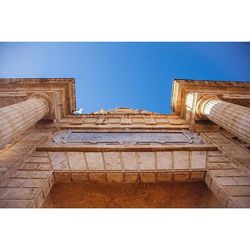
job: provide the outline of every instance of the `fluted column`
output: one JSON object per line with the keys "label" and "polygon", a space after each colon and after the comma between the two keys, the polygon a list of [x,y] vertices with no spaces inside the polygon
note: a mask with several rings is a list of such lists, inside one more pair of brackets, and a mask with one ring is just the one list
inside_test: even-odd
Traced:
{"label": "fluted column", "polygon": [[49,111],[49,104],[46,95],[41,94],[36,96],[36,95],[25,101],[21,102],[15,104],[0,108],[0,147],[1,147],[10,142],[14,137],[18,136],[27,130],[31,127],[38,121],[44,117]]}
{"label": "fluted column", "polygon": [[232,133],[241,139],[250,144],[250,108],[245,107],[227,102],[222,100],[215,96],[204,96],[198,103],[197,107],[197,111],[198,115],[203,116],[207,118],[228,131]]}

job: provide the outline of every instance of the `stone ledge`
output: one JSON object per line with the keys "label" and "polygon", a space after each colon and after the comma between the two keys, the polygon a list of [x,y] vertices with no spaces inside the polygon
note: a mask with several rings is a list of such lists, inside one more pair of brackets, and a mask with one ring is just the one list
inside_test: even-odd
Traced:
{"label": "stone ledge", "polygon": [[172,171],[166,172],[144,171],[136,172],[128,171],[124,172],[118,171],[94,171],[90,172],[84,171],[56,171],[52,174],[54,175],[55,183],[68,183],[77,182],[83,183],[87,181],[94,182],[108,183],[111,182],[122,183],[141,182],[145,183],[166,182],[198,182],[196,181],[202,182],[204,181],[205,171]]}
{"label": "stone ledge", "polygon": [[102,146],[80,146],[76,145],[72,146],[58,145],[53,146],[43,145],[37,146],[36,149],[38,151],[60,152],[148,152],[169,151],[216,151],[219,149],[214,145],[206,145],[203,144],[199,145],[180,145],[158,146],[122,146],[118,145]]}

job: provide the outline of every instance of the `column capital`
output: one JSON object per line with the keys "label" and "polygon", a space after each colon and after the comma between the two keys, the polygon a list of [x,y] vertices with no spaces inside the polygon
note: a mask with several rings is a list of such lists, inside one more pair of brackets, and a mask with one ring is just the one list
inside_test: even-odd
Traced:
{"label": "column capital", "polygon": [[204,113],[204,108],[207,103],[212,100],[221,100],[218,96],[214,95],[205,95],[201,97],[198,101],[196,105],[196,112],[197,116],[201,119],[207,119],[205,114]]}
{"label": "column capital", "polygon": [[33,93],[29,98],[29,99],[34,98],[40,99],[43,100],[47,107],[47,111],[46,116],[50,116],[53,112],[53,102],[50,97],[46,94],[45,93],[37,92],[38,93]]}

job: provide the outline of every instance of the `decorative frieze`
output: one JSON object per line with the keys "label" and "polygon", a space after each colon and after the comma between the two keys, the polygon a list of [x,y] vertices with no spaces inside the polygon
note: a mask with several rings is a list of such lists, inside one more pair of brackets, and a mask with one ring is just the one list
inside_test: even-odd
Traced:
{"label": "decorative frieze", "polygon": [[115,143],[122,145],[149,144],[153,143],[160,144],[202,144],[203,142],[201,138],[196,134],[192,132],[187,130],[183,130],[179,132],[132,132],[134,131],[126,132],[81,132],[68,130],[64,130],[56,133],[53,138],[53,141],[58,144],[62,143],[65,144],[74,144],[78,143],[81,144],[85,143],[86,144]]}

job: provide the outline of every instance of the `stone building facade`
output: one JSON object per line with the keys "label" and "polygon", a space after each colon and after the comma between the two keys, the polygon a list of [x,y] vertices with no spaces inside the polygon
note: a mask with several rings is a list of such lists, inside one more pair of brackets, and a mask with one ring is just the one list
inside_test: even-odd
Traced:
{"label": "stone building facade", "polygon": [[0,207],[42,207],[47,197],[55,183],[82,183],[86,182],[101,183],[121,183],[204,182],[216,197],[222,207],[250,207],[250,82],[230,82],[187,80],[174,80],[173,85],[171,106],[173,113],[168,115],[141,110],[134,110],[127,108],[118,108],[108,111],[102,110],[89,114],[73,114],[76,109],[75,98],[75,86],[74,79],[0,79]]}

